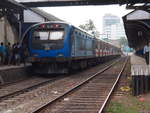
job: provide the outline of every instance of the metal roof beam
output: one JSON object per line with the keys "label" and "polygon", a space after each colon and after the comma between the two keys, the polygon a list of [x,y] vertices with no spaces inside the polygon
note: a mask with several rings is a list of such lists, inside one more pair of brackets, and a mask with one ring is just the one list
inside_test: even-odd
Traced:
{"label": "metal roof beam", "polygon": [[126,9],[138,9],[145,10],[150,9],[150,4],[149,3],[146,3],[142,4],[127,4]]}
{"label": "metal roof beam", "polygon": [[20,4],[17,2],[13,0],[1,0],[0,5],[0,9],[4,8],[11,9],[20,9],[18,10],[22,9],[25,9],[25,6],[21,5],[23,4]]}
{"label": "metal roof beam", "polygon": [[20,0],[20,4],[21,3],[26,6],[31,7],[46,7],[50,6],[48,7],[55,6],[73,6],[88,5],[108,5],[117,4],[121,4],[119,5],[134,3],[132,4],[139,3],[144,3],[149,2],[150,4],[150,1],[146,0],[39,0],[35,1],[35,0],[33,1],[31,0],[31,2],[23,2]]}

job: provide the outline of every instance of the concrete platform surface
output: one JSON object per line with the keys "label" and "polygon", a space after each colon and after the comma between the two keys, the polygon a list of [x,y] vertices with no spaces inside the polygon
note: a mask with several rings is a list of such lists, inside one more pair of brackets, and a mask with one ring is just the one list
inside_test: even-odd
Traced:
{"label": "concrete platform surface", "polygon": [[1,65],[0,68],[0,85],[3,84],[1,85],[5,84],[10,83],[12,82],[21,80],[27,78],[29,76],[31,68],[31,64],[26,64],[24,67],[24,64],[20,64],[22,65]]}
{"label": "concrete platform surface", "polygon": [[132,55],[130,61],[131,59],[131,65],[147,65],[145,59],[145,58],[138,56],[134,54]]}
{"label": "concrete platform surface", "polygon": [[31,64],[25,64],[27,65],[21,64],[19,65],[0,65],[0,71],[3,70],[13,69],[22,68],[26,66],[31,66]]}
{"label": "concrete platform surface", "polygon": [[149,68],[150,66],[146,64],[145,58],[138,56],[134,54],[133,54],[130,59],[131,67],[131,74],[132,76],[137,75],[148,75],[146,76],[150,75],[150,69]]}

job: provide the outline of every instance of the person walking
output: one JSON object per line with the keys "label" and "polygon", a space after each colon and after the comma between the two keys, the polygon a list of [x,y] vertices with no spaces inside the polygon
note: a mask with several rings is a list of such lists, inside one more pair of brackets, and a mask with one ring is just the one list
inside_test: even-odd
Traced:
{"label": "person walking", "polygon": [[149,53],[150,49],[149,44],[148,42],[144,47],[143,52],[146,62],[147,65],[149,65]]}

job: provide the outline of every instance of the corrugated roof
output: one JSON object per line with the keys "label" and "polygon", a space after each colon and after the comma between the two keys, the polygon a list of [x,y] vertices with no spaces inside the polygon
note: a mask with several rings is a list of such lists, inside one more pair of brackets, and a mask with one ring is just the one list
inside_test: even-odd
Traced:
{"label": "corrugated roof", "polygon": [[[150,20],[146,18],[144,20],[144,18],[142,19],[138,17],[141,15],[146,14],[141,11],[139,13],[138,9],[136,10],[135,10],[131,12],[123,17],[124,27],[125,25],[125,30],[129,44],[129,46],[133,48],[138,50],[139,49],[143,48],[146,43],[150,41],[149,36],[150,38],[150,30],[149,32],[150,26]],[[130,19],[126,17],[131,16],[132,14],[132,19]],[[149,11],[145,11],[148,13],[149,13]],[[137,13],[139,14],[134,14]],[[135,16],[138,15],[139,15],[139,16]]]}
{"label": "corrugated roof", "polygon": [[31,8],[32,11],[36,13],[50,21],[64,21],[58,18],[53,15],[51,15],[51,14],[44,11],[40,9],[36,8]]}

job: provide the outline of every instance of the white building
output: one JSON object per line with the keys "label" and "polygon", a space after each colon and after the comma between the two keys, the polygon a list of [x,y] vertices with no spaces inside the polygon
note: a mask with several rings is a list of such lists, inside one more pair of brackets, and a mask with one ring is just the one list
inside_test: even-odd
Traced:
{"label": "white building", "polygon": [[104,34],[108,37],[106,38],[115,39],[119,39],[121,37],[125,37],[125,33],[123,24],[120,22],[120,18],[111,14],[105,14],[103,18],[103,34]]}
{"label": "white building", "polygon": [[108,39],[109,38],[111,37],[111,25],[116,25],[114,24],[120,23],[120,21],[119,17],[115,16],[111,14],[105,14],[103,17],[103,34],[106,34]]}
{"label": "white building", "polygon": [[122,23],[116,23],[118,24],[111,25],[111,29],[110,38],[113,39],[119,39],[121,37],[126,37],[124,27]]}

